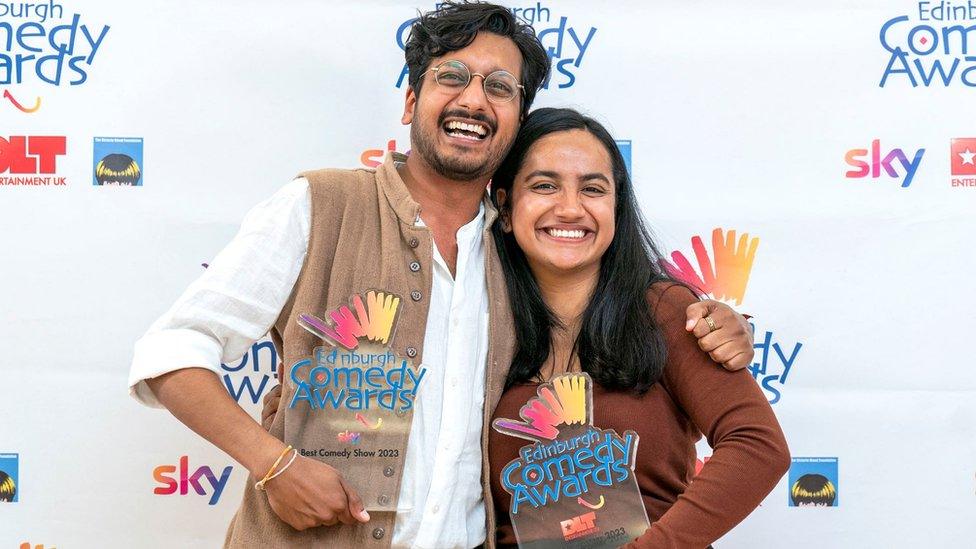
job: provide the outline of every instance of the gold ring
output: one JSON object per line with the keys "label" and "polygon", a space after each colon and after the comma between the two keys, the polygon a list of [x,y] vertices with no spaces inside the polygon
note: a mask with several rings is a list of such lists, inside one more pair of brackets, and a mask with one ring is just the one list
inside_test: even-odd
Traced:
{"label": "gold ring", "polygon": [[704,320],[709,327],[710,331],[710,333],[713,332],[718,329],[713,319],[709,316],[705,316],[703,320]]}

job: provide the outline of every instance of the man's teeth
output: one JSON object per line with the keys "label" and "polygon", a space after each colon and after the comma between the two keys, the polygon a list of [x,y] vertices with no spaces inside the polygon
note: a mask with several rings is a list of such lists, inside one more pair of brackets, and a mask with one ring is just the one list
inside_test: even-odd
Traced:
{"label": "man's teeth", "polygon": [[487,128],[483,126],[474,124],[470,124],[458,121],[451,121],[446,124],[446,129],[451,130],[461,130],[473,133],[483,137],[487,134]]}
{"label": "man's teeth", "polygon": [[547,229],[547,232],[551,235],[555,237],[564,238],[581,239],[585,236],[586,232],[583,230],[573,230],[551,229]]}

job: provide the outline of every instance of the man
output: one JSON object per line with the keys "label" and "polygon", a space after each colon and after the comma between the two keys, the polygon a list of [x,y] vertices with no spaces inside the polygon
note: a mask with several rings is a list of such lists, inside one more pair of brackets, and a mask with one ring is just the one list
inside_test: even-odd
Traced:
{"label": "man", "polygon": [[[445,4],[415,22],[405,53],[411,76],[402,122],[411,125],[411,156],[392,155],[375,171],[321,170],[304,174],[248,214],[238,235],[178,301],[137,344],[130,380],[134,396],[148,404],[162,404],[187,426],[231,455],[251,472],[249,486],[226,539],[229,547],[390,547],[456,547],[493,546],[494,514],[483,456],[487,421],[497,402],[512,355],[511,311],[489,228],[497,214],[485,198],[486,185],[512,143],[520,123],[550,69],[548,56],[530,28],[518,22],[506,8],[489,4]],[[283,404],[267,432],[235,404],[216,376],[221,359],[234,360],[270,328],[286,368],[309,357],[321,342],[296,322],[303,313],[321,314],[370,289],[381,289],[403,297],[402,311],[390,350],[427,368],[428,375],[417,396],[409,430],[403,434],[404,454],[366,473],[337,469],[300,455],[261,492],[249,487],[269,474],[286,453],[283,441],[287,420]],[[752,361],[752,341],[744,320],[722,304],[707,302],[689,309],[689,325],[715,360],[738,369]],[[368,483],[388,491],[383,496],[396,503],[397,512],[367,513],[356,489]],[[285,386],[282,403],[289,403],[294,387]]]}

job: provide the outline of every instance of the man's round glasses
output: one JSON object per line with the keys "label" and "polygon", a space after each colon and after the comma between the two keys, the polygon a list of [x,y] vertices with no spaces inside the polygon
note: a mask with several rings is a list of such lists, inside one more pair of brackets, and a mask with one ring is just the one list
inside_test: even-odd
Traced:
{"label": "man's round glasses", "polygon": [[506,103],[515,98],[521,88],[524,93],[524,88],[512,74],[503,70],[497,70],[487,75],[471,72],[466,65],[459,61],[453,60],[448,60],[429,70],[433,72],[436,83],[452,93],[459,93],[466,88],[473,75],[482,77],[484,91],[488,100],[494,103]]}

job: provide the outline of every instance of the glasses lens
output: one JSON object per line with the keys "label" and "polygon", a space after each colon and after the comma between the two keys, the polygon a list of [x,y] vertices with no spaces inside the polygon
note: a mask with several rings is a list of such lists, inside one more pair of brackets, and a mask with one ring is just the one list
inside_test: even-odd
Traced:
{"label": "glasses lens", "polygon": [[497,71],[492,73],[485,79],[484,84],[485,91],[490,99],[498,101],[508,101],[514,98],[518,90],[518,83],[513,75],[505,71]]}
{"label": "glasses lens", "polygon": [[462,88],[467,85],[470,78],[470,73],[465,65],[457,61],[447,61],[439,66],[435,74],[436,82],[440,85],[452,88]]}

